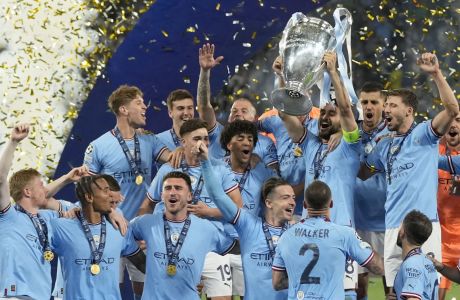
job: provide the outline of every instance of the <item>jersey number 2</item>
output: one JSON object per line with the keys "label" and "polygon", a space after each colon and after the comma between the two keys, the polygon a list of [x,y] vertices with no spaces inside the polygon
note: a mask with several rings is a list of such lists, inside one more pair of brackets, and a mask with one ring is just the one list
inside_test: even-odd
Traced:
{"label": "jersey number 2", "polygon": [[317,245],[313,243],[307,243],[309,244],[305,244],[301,247],[299,251],[299,255],[304,256],[307,251],[310,250],[314,253],[312,259],[309,263],[305,268],[302,274],[300,282],[302,284],[320,284],[320,277],[313,277],[309,276],[312,270],[317,263],[317,262],[319,258],[319,249]]}

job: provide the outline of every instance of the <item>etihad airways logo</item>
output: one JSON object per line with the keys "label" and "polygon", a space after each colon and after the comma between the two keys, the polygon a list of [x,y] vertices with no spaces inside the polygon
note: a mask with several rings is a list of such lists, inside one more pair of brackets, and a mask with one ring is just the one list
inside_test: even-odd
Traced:
{"label": "etihad airways logo", "polygon": [[[178,261],[177,262],[179,268],[181,265],[181,264],[186,266],[189,267],[195,264],[195,259],[191,258],[183,257],[179,257]],[[158,252],[154,252],[154,257],[161,260],[161,264],[167,265],[168,258],[166,253]]]}

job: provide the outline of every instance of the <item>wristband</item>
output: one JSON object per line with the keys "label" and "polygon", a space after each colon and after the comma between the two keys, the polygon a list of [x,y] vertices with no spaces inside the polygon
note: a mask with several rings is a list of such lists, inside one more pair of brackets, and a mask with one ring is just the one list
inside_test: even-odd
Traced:
{"label": "wristband", "polygon": [[360,137],[360,135],[358,127],[356,129],[350,132],[348,132],[344,130],[342,130],[343,134],[343,139],[348,143],[354,143],[358,141]]}

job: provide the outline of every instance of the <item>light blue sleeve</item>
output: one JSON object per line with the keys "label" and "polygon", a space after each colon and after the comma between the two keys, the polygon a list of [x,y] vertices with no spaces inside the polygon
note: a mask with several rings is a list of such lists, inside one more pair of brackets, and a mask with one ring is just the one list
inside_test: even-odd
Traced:
{"label": "light blue sleeve", "polygon": [[281,123],[281,124],[278,124],[278,126],[285,126],[282,123],[282,121],[279,117],[275,116],[271,116],[269,117],[268,117],[258,121],[258,129],[261,131],[269,133],[273,133],[275,129],[273,128],[276,128],[274,124],[276,123],[276,118],[278,118]]}
{"label": "light blue sleeve", "polygon": [[142,220],[147,216],[145,215],[141,216],[139,216],[130,221],[129,225],[129,229],[130,233],[135,240],[144,240],[142,226]]}
{"label": "light blue sleeve", "polygon": [[134,237],[133,233],[132,226],[129,226],[126,234],[123,241],[123,249],[121,255],[124,256],[131,256],[137,254],[140,249]]}
{"label": "light blue sleeve", "polygon": [[90,173],[96,174],[100,173],[103,167],[101,162],[99,158],[98,157],[98,148],[94,142],[92,142],[87,147],[85,152],[83,164],[87,167]]}
{"label": "light blue sleeve", "polygon": [[279,246],[282,245],[284,234],[279,240],[278,245],[275,249],[275,255],[273,260],[272,269],[276,271],[284,271],[286,270],[285,263],[282,257],[282,247]]}
{"label": "light blue sleeve", "polygon": [[449,160],[447,156],[445,155],[440,155],[438,161],[438,169],[440,169],[446,171],[451,172],[451,168],[453,169],[453,173],[457,175],[457,170],[460,170],[460,157],[459,155],[451,156],[451,160],[449,163]]}
{"label": "light blue sleeve", "polygon": [[223,215],[224,219],[228,222],[232,221],[237,213],[238,209],[236,205],[226,194],[216,179],[219,177],[215,174],[213,170],[213,166],[209,160],[202,160],[202,169],[205,187],[209,194],[209,195],[219,209]]}
{"label": "light blue sleeve", "polygon": [[167,167],[167,164],[163,164],[158,171],[151,183],[148,190],[146,195],[149,200],[156,203],[161,202],[162,183],[165,172],[165,168]]}
{"label": "light blue sleeve", "polygon": [[162,153],[168,149],[161,139],[159,139],[156,135],[152,134],[148,137],[150,138],[150,143],[154,144],[153,145],[153,157],[155,161],[159,161],[159,159]]}
{"label": "light blue sleeve", "polygon": [[364,266],[371,261],[374,255],[372,248],[369,244],[361,240],[360,238],[354,230],[353,228],[343,227],[344,231],[345,245],[345,249],[351,258],[356,261],[359,265]]}
{"label": "light blue sleeve", "polygon": [[400,272],[402,273],[403,281],[403,285],[401,289],[401,299],[407,299],[405,297],[410,298],[408,297],[420,298],[421,300],[424,293],[424,272],[425,270],[421,268],[418,264],[410,264],[410,261],[406,261],[401,267]]}

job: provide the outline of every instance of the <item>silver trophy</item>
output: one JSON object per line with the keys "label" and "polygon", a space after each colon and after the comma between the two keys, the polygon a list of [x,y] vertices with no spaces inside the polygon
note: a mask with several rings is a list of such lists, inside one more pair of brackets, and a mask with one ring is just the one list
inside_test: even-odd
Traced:
{"label": "silver trophy", "polygon": [[329,50],[334,50],[338,44],[336,40],[333,27],[327,22],[321,19],[312,17],[308,17],[300,13],[295,13],[290,19],[283,32],[282,38],[279,44],[280,54],[283,60],[283,78],[286,86],[275,90],[271,94],[271,100],[273,105],[279,110],[287,114],[298,116],[308,114],[311,110],[313,105],[308,90],[322,78],[324,71],[324,65],[322,61],[325,52]]}

